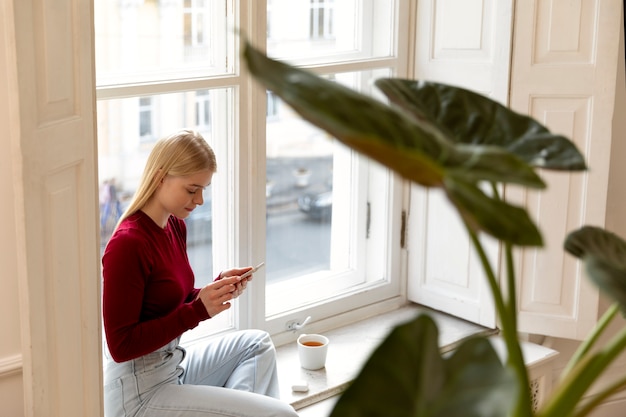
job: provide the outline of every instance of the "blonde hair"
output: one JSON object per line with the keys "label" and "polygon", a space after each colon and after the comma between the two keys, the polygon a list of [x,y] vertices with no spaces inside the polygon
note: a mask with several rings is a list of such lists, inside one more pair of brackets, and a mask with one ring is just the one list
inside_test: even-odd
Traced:
{"label": "blonde hair", "polygon": [[130,204],[118,221],[117,226],[124,220],[142,208],[154,194],[160,182],[166,175],[177,176],[188,176],[207,169],[214,173],[217,169],[216,157],[213,150],[199,133],[191,130],[183,130],[162,139],[156,143],[149,156],[140,181],[139,186],[132,199]]}

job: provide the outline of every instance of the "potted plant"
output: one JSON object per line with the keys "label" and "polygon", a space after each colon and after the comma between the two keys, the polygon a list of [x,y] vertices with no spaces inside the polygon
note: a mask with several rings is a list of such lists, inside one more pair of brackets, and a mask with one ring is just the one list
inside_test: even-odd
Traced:
{"label": "potted plant", "polygon": [[[464,224],[480,259],[494,299],[508,358],[503,363],[486,337],[476,336],[463,341],[454,351],[442,356],[438,344],[438,328],[429,316],[421,315],[410,322],[396,327],[371,356],[357,377],[337,402],[331,416],[372,416],[559,417],[588,415],[603,399],[626,387],[626,377],[603,389],[591,400],[584,402],[584,394],[626,347],[626,330],[616,335],[601,349],[593,349],[603,331],[620,310],[626,311],[626,241],[601,228],[586,226],[571,232],[565,239],[565,250],[585,263],[588,275],[615,303],[599,321],[596,328],[572,358],[555,389],[538,410],[533,410],[529,381],[518,337],[515,274],[513,259],[514,248],[543,246],[541,233],[524,208],[508,203],[500,193],[501,187],[510,184],[538,189],[546,188],[536,169],[586,171],[585,159],[569,139],[552,133],[534,119],[514,112],[490,99],[463,89],[436,83],[391,78],[376,80],[376,86],[389,98],[389,105],[300,69],[270,59],[250,45],[245,45],[244,56],[250,71],[257,81],[282,99],[304,118],[352,148],[388,167],[414,183],[442,189]],[[483,232],[501,241],[506,266],[501,277],[490,263],[479,238]]]}

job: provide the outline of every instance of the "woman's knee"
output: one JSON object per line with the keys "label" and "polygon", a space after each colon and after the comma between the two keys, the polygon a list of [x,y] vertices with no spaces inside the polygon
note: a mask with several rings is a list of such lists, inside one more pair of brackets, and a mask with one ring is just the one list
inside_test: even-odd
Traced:
{"label": "woman's knee", "polygon": [[251,343],[257,347],[257,351],[276,351],[272,340],[270,336],[266,331],[254,329],[250,330],[244,330],[244,332],[248,333],[248,337],[254,342]]}

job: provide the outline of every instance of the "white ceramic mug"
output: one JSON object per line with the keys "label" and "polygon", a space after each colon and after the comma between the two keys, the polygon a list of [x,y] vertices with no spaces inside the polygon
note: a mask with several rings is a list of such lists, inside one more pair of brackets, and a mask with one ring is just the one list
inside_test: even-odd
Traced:
{"label": "white ceramic mug", "polygon": [[297,345],[300,363],[302,368],[312,370],[316,370],[325,367],[326,358],[328,350],[329,340],[327,337],[319,334],[301,334],[297,340]]}

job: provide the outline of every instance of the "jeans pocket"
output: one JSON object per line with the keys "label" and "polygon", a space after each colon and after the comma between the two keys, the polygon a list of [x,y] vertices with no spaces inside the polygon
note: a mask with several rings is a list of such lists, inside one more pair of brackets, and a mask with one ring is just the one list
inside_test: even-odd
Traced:
{"label": "jeans pocket", "polygon": [[104,386],[104,411],[105,417],[126,417],[123,405],[123,394],[122,383],[120,379],[115,379]]}
{"label": "jeans pocket", "polygon": [[121,377],[114,380],[104,385],[104,405],[105,417],[130,417],[135,415],[140,406],[140,399],[137,390],[137,384],[135,378],[131,377]]}

